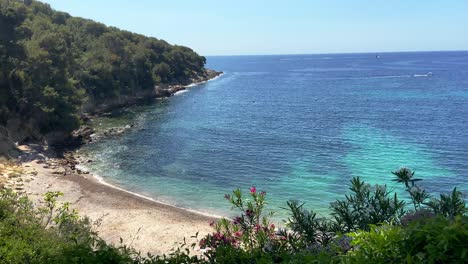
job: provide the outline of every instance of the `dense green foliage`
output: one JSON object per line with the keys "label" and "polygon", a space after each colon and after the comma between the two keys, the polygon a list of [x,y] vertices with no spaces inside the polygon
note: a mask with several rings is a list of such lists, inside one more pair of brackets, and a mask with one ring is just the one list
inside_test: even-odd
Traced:
{"label": "dense green foliage", "polygon": [[[244,198],[240,190],[234,191],[232,195],[225,195],[233,207],[239,211],[241,215],[231,220],[223,219],[214,225],[216,231],[201,240],[200,247],[207,249],[206,257],[213,262],[220,261],[228,263],[351,263],[464,263],[468,260],[468,221],[466,205],[461,193],[455,187],[449,195],[442,194],[439,198],[431,196],[423,187],[417,184],[421,179],[414,178],[414,172],[406,168],[394,172],[394,180],[403,184],[410,203],[399,199],[396,193],[380,185],[371,186],[358,178],[351,179],[350,193],[345,195],[345,199],[333,202],[330,206],[330,217],[319,217],[315,212],[304,209],[304,204],[289,200],[288,205],[291,216],[285,222],[286,229],[275,230],[274,226],[270,221],[270,214],[264,214],[266,192],[257,192],[255,187],[250,188],[249,199]],[[228,259],[238,259],[238,262],[229,262]]]}
{"label": "dense green foliage", "polygon": [[74,211],[69,209],[68,204],[56,206],[56,198],[61,194],[52,192],[45,194],[43,207],[34,208],[31,202],[26,198],[5,190],[0,193],[0,263],[99,263],[103,261],[109,263],[130,261],[130,254],[122,254],[126,252],[126,247],[119,248],[111,247],[101,240],[92,229],[92,223],[86,218],[81,219]]}
{"label": "dense green foliage", "polygon": [[[331,204],[332,215],[328,218],[319,217],[312,211],[307,211],[300,202],[287,202],[292,215],[285,222],[286,229],[277,229],[270,221],[271,213],[264,212],[266,192],[258,192],[254,186],[250,189],[248,197],[244,197],[241,191],[237,190],[225,197],[241,215],[233,219],[222,219],[213,224],[215,231],[200,240],[201,253],[193,254],[196,245],[181,244],[179,248],[167,255],[157,256],[143,256],[138,252],[123,245],[119,246],[107,245],[93,230],[93,224],[86,218],[81,218],[65,204],[58,206],[56,199],[61,193],[46,193],[42,208],[34,208],[28,199],[5,190],[0,193],[0,263],[208,263],[466,263],[468,259],[468,218],[464,200],[456,189],[449,195],[442,195],[439,199],[426,193],[423,200],[416,192],[426,192],[415,183],[420,180],[414,178],[414,172],[404,168],[394,173],[397,181],[403,183],[408,193],[411,204],[398,200],[396,195],[388,191],[382,186],[371,186],[356,178],[351,181],[351,192],[344,199]],[[367,212],[352,214],[355,210]],[[412,203],[413,209],[407,209]]]}
{"label": "dense green foliage", "polygon": [[164,84],[188,84],[192,79],[204,74],[205,58],[197,54],[187,47],[170,45],[164,41],[132,33],[81,18],[72,17],[68,14],[52,10],[49,5],[35,1],[0,0],[0,125],[7,125],[8,121],[20,123],[22,131],[30,137],[39,137],[48,133],[63,131],[68,132],[78,127],[80,123],[79,115],[81,107],[86,103],[94,105],[107,102],[112,99],[121,100],[126,96],[131,96],[154,90],[155,85]]}

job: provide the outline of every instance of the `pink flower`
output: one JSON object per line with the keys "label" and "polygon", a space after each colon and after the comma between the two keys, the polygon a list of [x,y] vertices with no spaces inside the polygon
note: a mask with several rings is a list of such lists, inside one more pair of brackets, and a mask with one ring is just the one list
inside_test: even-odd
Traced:
{"label": "pink flower", "polygon": [[214,223],[216,222],[212,221],[208,224],[212,227],[216,224]]}
{"label": "pink flower", "polygon": [[263,190],[260,194],[261,196],[265,196],[266,194],[265,190],[264,192]]}
{"label": "pink flower", "polygon": [[240,231],[236,231],[234,234],[235,237],[241,237],[242,236],[242,232]]}
{"label": "pink flower", "polygon": [[256,187],[252,186],[250,189],[251,194],[252,193],[256,193]]}
{"label": "pink flower", "polygon": [[274,224],[270,224],[270,229],[273,230],[275,229],[275,225]]}

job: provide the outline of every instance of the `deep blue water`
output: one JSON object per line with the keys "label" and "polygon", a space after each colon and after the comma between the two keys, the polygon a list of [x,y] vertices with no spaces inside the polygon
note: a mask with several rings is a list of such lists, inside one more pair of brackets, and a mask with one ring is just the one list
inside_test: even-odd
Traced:
{"label": "deep blue water", "polygon": [[96,159],[89,166],[92,171],[114,184],[178,206],[216,214],[229,215],[229,204],[223,199],[223,195],[238,187],[246,191],[251,185],[266,191],[272,209],[284,207],[287,200],[294,199],[306,202],[306,207],[325,212],[330,202],[342,197],[352,176],[359,176],[372,183],[385,183],[394,188],[400,187],[392,182],[391,171],[403,166],[410,166],[431,192],[445,192],[456,186],[467,192],[468,161],[468,52],[421,52],[417,53],[382,53],[379,60],[375,54],[348,54],[209,57],[207,67],[226,72],[220,78],[192,88],[187,92],[159,101],[154,105],[136,108],[120,118],[96,120],[102,126],[118,126],[131,122],[137,123],[134,129],[120,137],[96,141],[81,150]]}

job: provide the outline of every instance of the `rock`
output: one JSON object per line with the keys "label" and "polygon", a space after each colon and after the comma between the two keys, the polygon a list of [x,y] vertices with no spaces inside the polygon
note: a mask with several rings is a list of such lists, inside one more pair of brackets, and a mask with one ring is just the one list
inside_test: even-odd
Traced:
{"label": "rock", "polygon": [[20,176],[18,173],[14,172],[11,172],[7,174],[9,179],[13,178],[16,178]]}
{"label": "rock", "polygon": [[16,131],[14,130],[8,129],[4,126],[0,126],[0,156],[12,157],[16,157],[20,154],[10,132],[11,131]]}
{"label": "rock", "polygon": [[52,174],[64,174],[65,173],[65,169],[63,168],[59,168],[57,169],[52,171]]}

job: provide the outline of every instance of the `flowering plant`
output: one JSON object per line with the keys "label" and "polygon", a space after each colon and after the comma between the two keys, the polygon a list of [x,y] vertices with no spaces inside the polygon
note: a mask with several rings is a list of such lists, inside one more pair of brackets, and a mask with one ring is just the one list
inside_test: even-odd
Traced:
{"label": "flowering plant", "polygon": [[255,186],[249,189],[250,200],[244,198],[240,189],[234,190],[232,194],[226,194],[225,197],[231,204],[233,208],[241,213],[233,219],[228,219],[224,218],[213,224],[215,232],[202,239],[200,243],[200,248],[204,248],[209,247],[213,249],[222,245],[228,245],[236,247],[241,247],[249,249],[267,249],[280,240],[275,233],[275,225],[270,221],[272,213],[264,213],[266,192],[258,192]]}

